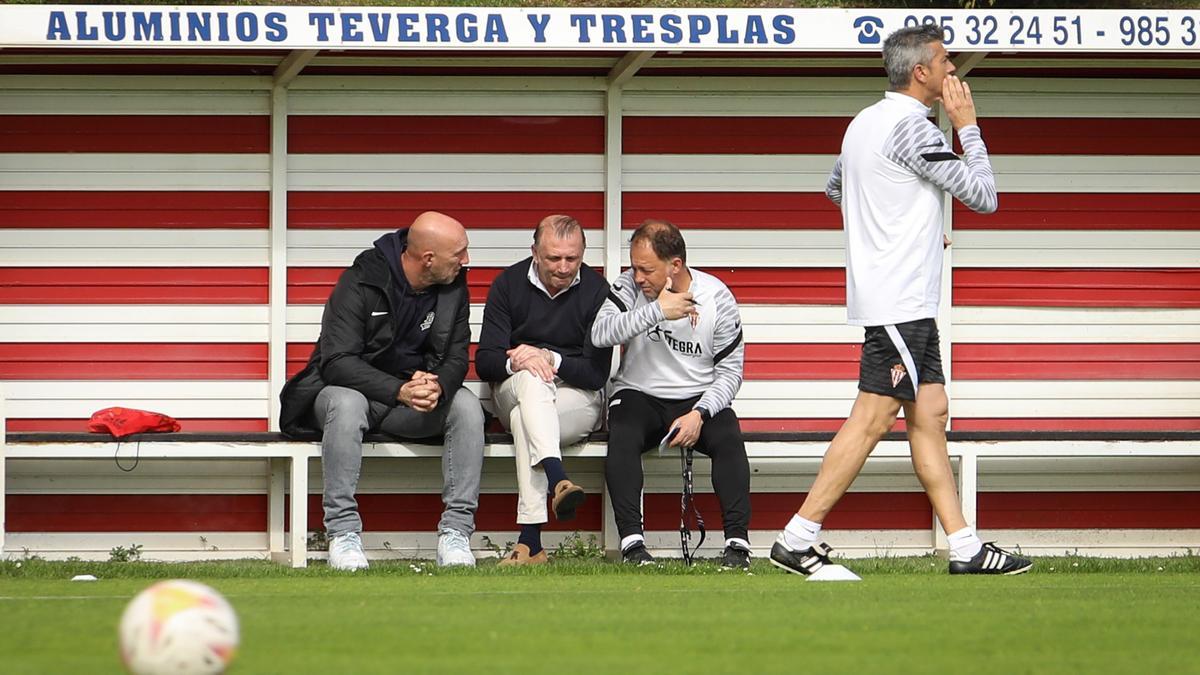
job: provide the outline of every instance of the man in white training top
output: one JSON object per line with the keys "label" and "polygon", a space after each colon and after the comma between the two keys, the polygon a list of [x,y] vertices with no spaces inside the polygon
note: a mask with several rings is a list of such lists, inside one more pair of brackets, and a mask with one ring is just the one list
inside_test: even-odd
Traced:
{"label": "man in white training top", "polygon": [[[963,516],[946,447],[948,409],[936,322],[940,298],[943,247],[950,244],[943,231],[943,192],[947,191],[973,211],[990,214],[998,208],[994,178],[968,86],[953,75],[955,68],[943,45],[941,27],[919,26],[898,30],[884,42],[883,53],[890,88],[884,99],[860,112],[850,124],[826,188],[829,198],[841,206],[847,241],[847,304],[849,324],[865,327],[858,395],[850,414],[829,447],[817,477],[802,506],[777,539],[770,554],[771,562],[786,571],[808,575],[829,563],[830,547],[818,540],[822,522],[856,478],[871,451],[892,426],[903,407],[914,469],[950,539],[950,574],[1018,574],[1029,570],[1033,563],[981,540]],[[931,107],[940,99],[965,151],[961,159],[929,116]]]}
{"label": "man in white training top", "polygon": [[749,466],[738,418],[730,406],[743,380],[744,345],[739,309],[732,293],[718,278],[686,266],[686,245],[678,228],[665,220],[647,220],[631,235],[631,268],[615,281],[592,326],[591,339],[596,348],[626,345],[608,409],[609,440],[605,471],[625,563],[641,565],[655,562],[645,546],[640,498],[644,482],[640,456],[677,428],[669,445],[698,450],[712,459],[712,483],[722,510],[725,545],[721,563],[725,568],[748,569],[751,563],[748,530],[750,517]]}

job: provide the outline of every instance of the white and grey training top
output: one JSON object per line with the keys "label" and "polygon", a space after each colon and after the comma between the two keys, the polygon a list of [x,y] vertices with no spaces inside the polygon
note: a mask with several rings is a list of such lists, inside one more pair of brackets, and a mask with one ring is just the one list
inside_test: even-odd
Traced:
{"label": "white and grey training top", "polygon": [[993,172],[978,125],[968,125],[957,131],[965,153],[963,159],[956,155],[941,131],[928,118],[930,109],[914,98],[897,92],[887,92],[884,99],[858,113],[844,135],[841,153],[828,180],[825,194],[842,208],[847,246],[847,299],[848,321],[851,325],[878,326],[936,317],[940,300],[943,246],[943,191],[947,191],[975,212],[992,213],[998,204]]}
{"label": "white and grey training top", "polygon": [[690,268],[692,280],[689,290],[698,306],[699,320],[694,328],[689,317],[667,321],[657,301],[647,299],[633,279],[633,270],[626,271],[615,281],[592,326],[591,338],[595,346],[601,348],[622,344],[626,346],[619,371],[613,381],[614,389],[632,388],[658,398],[676,400],[702,395],[695,406],[715,415],[730,405],[740,388],[743,378],[744,344],[739,308],[733,294],[723,282],[712,275]]}

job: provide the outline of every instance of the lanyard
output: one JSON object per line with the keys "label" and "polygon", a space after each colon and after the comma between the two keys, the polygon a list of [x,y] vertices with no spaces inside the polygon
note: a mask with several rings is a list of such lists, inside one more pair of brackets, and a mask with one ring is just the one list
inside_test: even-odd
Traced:
{"label": "lanyard", "polygon": [[[695,554],[704,543],[706,535],[706,528],[702,517],[694,502],[693,489],[693,451],[690,447],[685,449],[681,447],[680,452],[683,482],[683,490],[681,498],[681,518],[680,533],[682,554],[686,565],[690,566],[694,562]],[[688,525],[689,511],[695,522],[700,534],[699,540],[694,547],[690,546],[692,535]]]}

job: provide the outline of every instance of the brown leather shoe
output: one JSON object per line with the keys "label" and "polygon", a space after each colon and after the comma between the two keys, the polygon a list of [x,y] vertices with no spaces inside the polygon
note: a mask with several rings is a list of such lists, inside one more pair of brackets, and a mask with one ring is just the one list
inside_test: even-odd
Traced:
{"label": "brown leather shoe", "polygon": [[562,480],[555,486],[552,507],[558,521],[572,521],[576,516],[576,510],[585,501],[586,496],[582,488],[576,485],[569,480]]}
{"label": "brown leather shoe", "polygon": [[499,562],[497,566],[510,566],[539,565],[548,563],[548,556],[544,549],[538,552],[538,554],[531,556],[529,547],[525,544],[517,543],[510,553]]}

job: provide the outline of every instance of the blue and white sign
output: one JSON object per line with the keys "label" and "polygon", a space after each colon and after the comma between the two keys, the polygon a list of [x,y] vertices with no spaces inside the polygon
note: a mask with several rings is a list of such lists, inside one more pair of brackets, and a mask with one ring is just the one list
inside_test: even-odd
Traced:
{"label": "blue and white sign", "polygon": [[1200,10],[1018,10],[996,11],[954,10],[929,11],[842,9],[745,9],[441,8],[362,7],[0,5],[0,47],[79,47],[355,49],[446,49],[599,50],[878,51],[885,36],[902,27],[930,22],[943,28],[947,48],[953,51],[1200,51]]}

